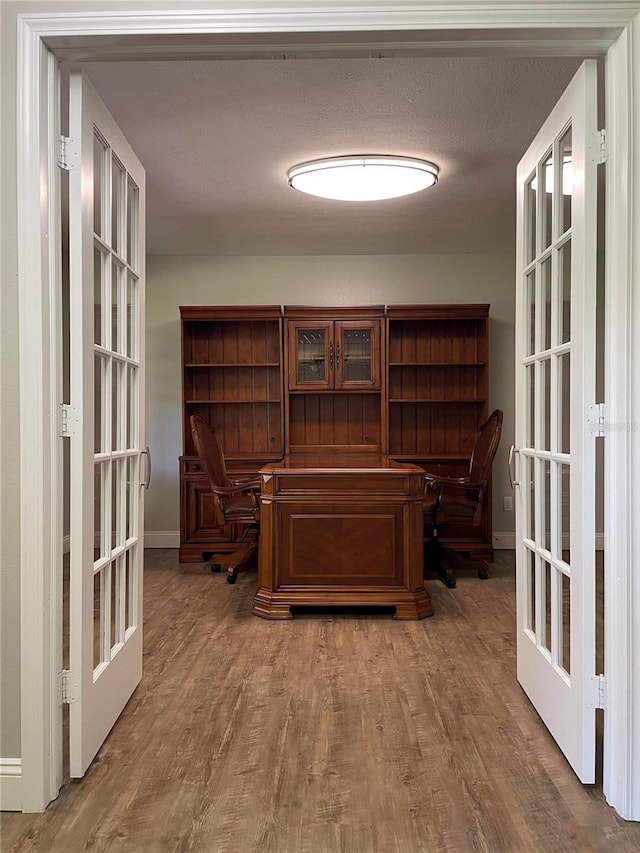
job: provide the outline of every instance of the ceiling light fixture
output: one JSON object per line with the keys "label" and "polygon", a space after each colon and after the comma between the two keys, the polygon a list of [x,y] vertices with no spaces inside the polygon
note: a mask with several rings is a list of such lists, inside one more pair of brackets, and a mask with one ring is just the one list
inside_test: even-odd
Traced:
{"label": "ceiling light fixture", "polygon": [[389,155],[359,155],[333,157],[306,162],[292,167],[288,172],[289,185],[302,192],[325,198],[346,201],[370,201],[394,198],[424,190],[437,183],[439,169],[434,164],[420,159]]}

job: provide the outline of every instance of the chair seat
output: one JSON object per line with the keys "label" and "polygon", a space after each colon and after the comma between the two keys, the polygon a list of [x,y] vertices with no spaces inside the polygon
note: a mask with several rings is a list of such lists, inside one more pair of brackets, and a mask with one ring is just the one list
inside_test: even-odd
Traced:
{"label": "chair seat", "polygon": [[258,520],[259,513],[258,509],[248,496],[244,495],[238,495],[232,497],[225,501],[224,510],[225,517],[228,522],[234,523],[251,523]]}

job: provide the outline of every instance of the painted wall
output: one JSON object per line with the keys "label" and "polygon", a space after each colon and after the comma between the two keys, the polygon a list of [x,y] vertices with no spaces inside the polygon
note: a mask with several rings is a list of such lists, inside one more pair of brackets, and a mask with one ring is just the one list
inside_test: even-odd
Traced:
{"label": "painted wall", "polygon": [[184,257],[155,256],[148,259],[147,276],[146,424],[153,460],[153,479],[146,498],[146,528],[151,544],[170,546],[177,542],[179,527],[179,481],[178,458],[181,452],[181,399],[179,305],[198,304],[229,305],[258,304],[365,305],[369,304],[490,302],[490,378],[489,409],[502,408],[505,413],[503,437],[494,468],[493,531],[513,532],[515,516],[502,510],[502,495],[510,495],[506,461],[514,430],[514,258],[510,255],[402,255],[394,256]]}

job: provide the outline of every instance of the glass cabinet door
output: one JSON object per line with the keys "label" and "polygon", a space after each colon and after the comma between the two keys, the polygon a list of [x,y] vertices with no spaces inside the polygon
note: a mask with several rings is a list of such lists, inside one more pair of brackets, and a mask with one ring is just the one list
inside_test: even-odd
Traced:
{"label": "glass cabinet door", "polygon": [[378,321],[336,321],[336,332],[335,359],[336,375],[335,388],[343,387],[378,388],[380,384],[380,326]]}
{"label": "glass cabinet door", "polygon": [[289,337],[290,370],[289,385],[291,389],[306,388],[312,387],[319,390],[334,387],[334,360],[333,321],[320,321],[291,323]]}

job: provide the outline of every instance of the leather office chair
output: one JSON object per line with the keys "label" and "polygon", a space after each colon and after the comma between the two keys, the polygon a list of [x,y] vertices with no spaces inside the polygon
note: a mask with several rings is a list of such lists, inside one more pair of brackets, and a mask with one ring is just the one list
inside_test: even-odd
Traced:
{"label": "leather office chair", "polygon": [[200,415],[191,415],[190,422],[194,446],[208,480],[213,497],[217,523],[221,526],[228,525],[238,525],[244,527],[242,538],[237,548],[230,553],[212,555],[210,563],[212,571],[220,571],[221,564],[227,566],[227,583],[235,583],[238,572],[248,567],[253,561],[257,553],[258,545],[257,540],[245,541],[250,530],[255,529],[259,534],[259,495],[261,484],[260,477],[247,480],[231,480],[227,474],[223,450],[214,429]]}
{"label": "leather office chair", "polygon": [[492,467],[501,436],[503,414],[502,410],[495,410],[479,428],[475,437],[468,475],[460,478],[444,477],[425,473],[424,512],[428,529],[425,539],[425,568],[437,571],[448,588],[456,588],[454,573],[460,569],[471,569],[477,572],[479,578],[485,579],[489,576],[486,562],[468,559],[441,544],[438,531],[450,524],[480,525]]}

